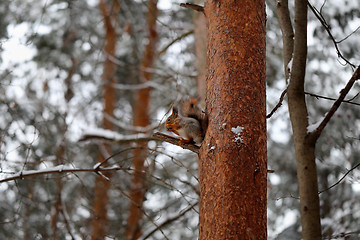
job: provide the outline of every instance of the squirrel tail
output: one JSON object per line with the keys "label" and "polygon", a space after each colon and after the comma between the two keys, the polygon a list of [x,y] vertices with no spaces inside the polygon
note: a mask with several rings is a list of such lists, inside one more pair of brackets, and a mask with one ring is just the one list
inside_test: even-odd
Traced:
{"label": "squirrel tail", "polygon": [[181,114],[186,117],[190,117],[198,120],[199,121],[202,128],[202,131],[204,135],[207,129],[208,121],[208,119],[206,113],[198,106],[199,100],[196,98],[191,98],[184,101],[183,101],[181,109]]}
{"label": "squirrel tail", "polygon": [[191,99],[184,100],[181,104],[181,114],[186,117],[190,117],[198,119],[198,113],[202,111],[201,110],[198,105],[198,99],[194,98],[189,98]]}

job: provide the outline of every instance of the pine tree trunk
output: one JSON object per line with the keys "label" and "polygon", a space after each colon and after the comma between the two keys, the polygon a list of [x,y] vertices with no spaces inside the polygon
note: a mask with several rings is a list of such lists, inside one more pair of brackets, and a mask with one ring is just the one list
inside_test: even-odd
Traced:
{"label": "pine tree trunk", "polygon": [[[116,99],[114,85],[115,81],[116,65],[108,57],[114,57],[116,48],[117,36],[114,26],[115,22],[115,17],[119,10],[120,6],[118,5],[118,1],[114,1],[111,7],[111,11],[105,0],[100,0],[100,9],[104,19],[106,33],[104,50],[104,54],[106,57],[104,64],[104,69],[102,77],[104,88],[103,94],[104,108],[103,112],[104,116],[102,126],[106,129],[113,129],[113,124],[105,117],[106,115],[113,116],[113,112]],[[92,233],[91,240],[97,240],[104,239],[107,232],[107,207],[109,199],[108,194],[110,184],[104,177],[98,176],[96,178],[94,193],[95,197],[94,200],[94,204],[92,226]],[[99,162],[104,161],[104,156],[99,152]],[[106,146],[108,152],[110,152],[110,148]],[[108,173],[106,176],[111,177]]]}
{"label": "pine tree trunk", "polygon": [[[201,100],[201,104],[203,104],[205,100],[206,94],[206,38],[206,19],[203,13],[201,12],[194,12],[194,23],[195,45],[195,49],[197,65],[197,91],[199,96]],[[197,0],[196,2],[203,2],[198,0]]]}
{"label": "pine tree trunk", "polygon": [[209,117],[209,124],[206,136],[200,150],[199,168],[200,174],[200,216],[199,239],[267,239],[266,225],[267,179],[266,128],[265,57],[265,4],[263,0],[246,0],[244,1],[207,1],[204,9],[207,20],[208,31],[207,35],[208,59],[206,110]]}
{"label": "pine tree trunk", "polygon": [[[125,240],[135,240],[139,238],[142,232],[140,226],[143,214],[142,207],[147,187],[146,170],[144,163],[148,155],[147,146],[147,142],[136,143],[138,148],[134,150],[133,165],[134,171],[131,182],[130,200],[129,215],[127,222],[126,236]],[[144,55],[141,64],[141,80],[144,82],[152,80],[152,75],[148,69],[153,65],[155,58],[156,45],[157,39],[156,22],[158,9],[157,8],[157,0],[148,0],[148,11],[147,16],[149,39],[148,43],[146,46]],[[135,101],[134,108],[134,126],[138,126],[145,127],[150,125],[149,106],[150,108],[150,88],[143,88],[138,91]]]}

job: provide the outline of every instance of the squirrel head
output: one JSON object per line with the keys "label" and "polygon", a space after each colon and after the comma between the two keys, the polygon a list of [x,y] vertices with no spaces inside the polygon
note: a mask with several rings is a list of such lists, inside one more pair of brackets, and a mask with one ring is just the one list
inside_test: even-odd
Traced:
{"label": "squirrel head", "polygon": [[178,110],[175,106],[174,108],[173,106],[172,113],[167,119],[165,123],[165,127],[167,131],[169,131],[173,130],[174,125],[177,121],[178,117],[179,117]]}

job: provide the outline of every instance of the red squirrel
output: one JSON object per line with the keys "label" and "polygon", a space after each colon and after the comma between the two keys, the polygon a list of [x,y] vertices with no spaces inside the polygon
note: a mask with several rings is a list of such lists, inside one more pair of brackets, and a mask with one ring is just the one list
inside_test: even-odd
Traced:
{"label": "red squirrel", "polygon": [[177,107],[173,107],[171,115],[166,119],[165,126],[166,130],[172,132],[181,137],[181,143],[189,143],[194,142],[195,144],[200,146],[204,138],[207,127],[207,123],[208,119],[205,113],[198,105],[198,100],[192,97],[191,99],[184,101],[181,106],[181,115],[179,112]]}

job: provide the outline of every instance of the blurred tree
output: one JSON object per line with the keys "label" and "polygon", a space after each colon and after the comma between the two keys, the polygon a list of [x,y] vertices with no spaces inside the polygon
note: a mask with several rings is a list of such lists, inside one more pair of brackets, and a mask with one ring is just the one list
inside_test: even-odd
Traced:
{"label": "blurred tree", "polygon": [[[142,233],[141,222],[143,215],[143,203],[148,185],[149,180],[147,179],[149,174],[145,162],[148,155],[147,142],[137,143],[137,147],[134,149],[133,164],[134,170],[131,182],[130,201],[129,214],[125,239],[128,240],[138,240]],[[156,24],[158,12],[157,5],[157,0],[148,0],[147,6],[148,10],[147,15],[147,22],[148,42],[145,48],[144,56],[143,56],[140,67],[140,79],[142,84],[152,82],[152,77],[151,68],[153,67],[156,56],[157,31]],[[145,87],[138,90],[135,98],[134,109],[134,126],[146,128],[151,124],[149,112],[150,112],[150,87]]]}
{"label": "blurred tree", "polygon": [[[116,97],[115,90],[113,86],[116,82],[116,71],[117,65],[113,62],[112,58],[115,58],[117,41],[118,37],[116,32],[117,24],[117,16],[121,7],[117,0],[108,3],[104,0],[100,0],[99,5],[100,11],[104,19],[105,35],[104,53],[105,57],[104,68],[102,78],[104,90],[103,91],[103,102],[104,106],[103,111],[103,115],[102,128],[110,130],[114,130],[114,126],[107,116],[112,117],[115,107]],[[106,173],[105,177],[101,174],[96,177],[94,192],[94,206],[92,224],[92,232],[91,239],[96,240],[104,239],[107,233],[107,227],[108,223],[107,218],[108,213],[107,211],[109,199],[108,193],[110,186],[109,180],[112,176]],[[100,150],[99,159],[99,163],[104,162],[112,153],[109,146],[104,144],[99,146]]]}
{"label": "blurred tree", "polygon": [[[294,29],[293,31],[287,1],[278,1],[277,6],[279,21],[283,37],[283,45],[284,65],[287,87],[290,118],[293,132],[297,167],[297,173],[299,189],[302,235],[304,239],[322,239],[322,231],[320,221],[320,209],[318,183],[318,178],[315,154],[315,145],[324,128],[328,123],[346,95],[350,90],[355,80],[359,78],[357,71],[341,93],[338,100],[337,100],[323,119],[313,126],[309,125],[309,116],[305,99],[305,93],[304,89],[305,83],[305,76],[307,53],[307,25],[308,27],[307,18],[308,5],[314,10],[315,16],[319,17],[321,13],[314,9],[311,4],[300,1],[295,1]],[[339,53],[339,57],[343,58],[349,65],[353,65],[346,59]],[[336,42],[335,47],[337,48]]]}
{"label": "blurred tree", "polygon": [[[140,80],[141,64],[148,41],[147,20],[148,7],[145,1],[118,0],[120,7],[114,24],[117,40],[115,54],[110,58],[104,51],[106,36],[105,20],[99,8],[99,1],[46,0],[32,1],[0,1],[0,112],[0,190],[0,239],[91,239],[95,197],[103,197],[93,191],[97,175],[111,173],[107,197],[105,238],[120,239],[126,235],[129,214],[133,152],[134,132],[141,130],[149,133],[162,130],[162,123],[171,105],[182,96],[199,94],[196,82],[204,74],[195,61],[200,55],[194,51],[206,46],[199,44],[195,47],[200,28],[194,26],[193,11],[179,7],[181,0],[159,1],[157,21],[157,45],[159,50],[156,60],[148,70],[152,80],[145,84],[151,91],[148,109],[150,126],[140,129],[133,126],[136,91],[145,86]],[[323,238],[358,238],[359,184],[360,135],[359,86],[356,82],[346,100],[335,113],[318,139],[315,150],[315,159],[318,177],[321,226]],[[338,53],[355,66],[359,64],[359,32],[360,6],[358,1],[345,1],[339,4],[337,0],[328,0],[324,2],[310,2],[317,10],[318,17],[310,8],[307,27],[307,59],[304,92],[309,118],[305,120],[311,125],[322,120],[353,73],[353,69]],[[195,154],[165,143],[150,141],[147,134],[145,167],[152,167],[146,177],[147,190],[142,201],[140,228],[140,239],[196,239],[198,235],[198,165]],[[268,175],[268,239],[299,239],[301,230],[294,142],[287,108],[288,102],[285,96],[283,103],[268,120],[268,164],[276,172]],[[284,70],[291,56],[283,57],[282,36],[276,10],[278,1],[267,1],[266,41],[267,71],[267,111],[271,111],[279,101],[279,97],[287,86]],[[104,115],[104,65],[110,59],[116,66],[115,98],[113,116]],[[99,167],[99,152],[104,144],[110,147],[101,153],[110,158]],[[111,120],[113,131],[103,131],[104,118]],[[289,14],[293,26],[294,2],[289,1]],[[83,136],[98,133],[97,137],[78,142]],[[110,14],[114,9],[112,0],[106,0]],[[252,42],[245,42],[244,47],[251,50]],[[218,55],[209,48],[209,55]]]}

